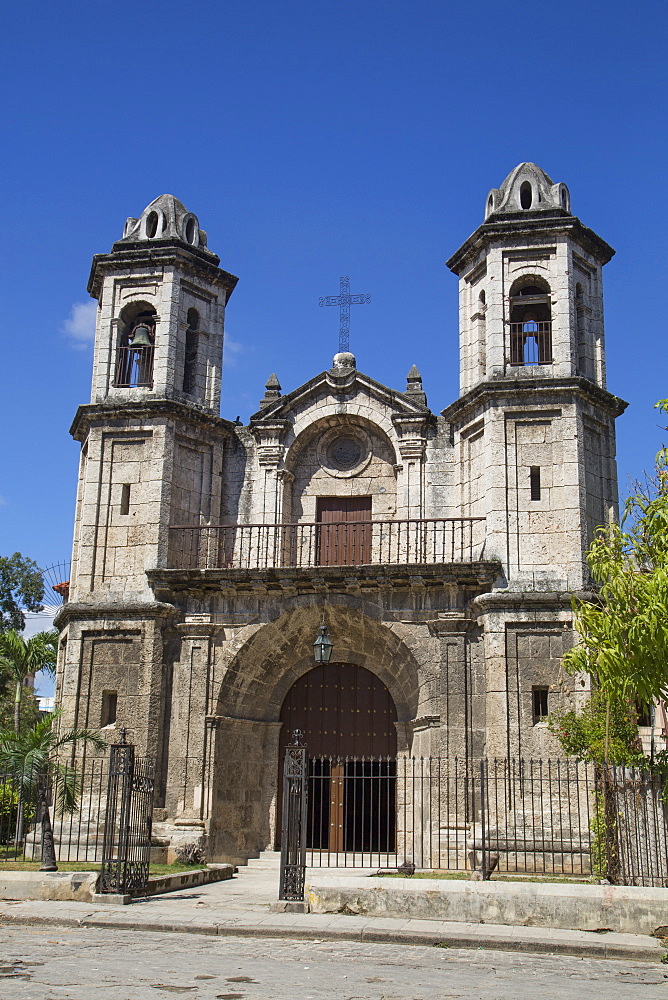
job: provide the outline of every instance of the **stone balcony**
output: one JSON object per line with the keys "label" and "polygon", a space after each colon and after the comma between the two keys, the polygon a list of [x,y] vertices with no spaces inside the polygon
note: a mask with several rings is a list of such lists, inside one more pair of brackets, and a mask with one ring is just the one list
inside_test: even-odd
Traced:
{"label": "stone balcony", "polygon": [[344,521],[309,523],[186,526],[178,525],[170,527],[167,569],[180,570],[309,570],[319,567],[427,566],[478,563],[485,560],[485,518],[471,518]]}

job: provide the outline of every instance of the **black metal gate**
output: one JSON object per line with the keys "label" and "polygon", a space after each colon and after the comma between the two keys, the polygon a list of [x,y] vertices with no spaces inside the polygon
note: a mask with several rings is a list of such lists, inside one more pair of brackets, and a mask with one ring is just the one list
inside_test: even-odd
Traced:
{"label": "black metal gate", "polygon": [[110,747],[110,756],[107,797],[99,892],[125,894],[141,891],[148,883],[149,872],[154,785],[154,766],[152,760],[135,757],[135,745],[126,743],[123,734],[121,742]]}

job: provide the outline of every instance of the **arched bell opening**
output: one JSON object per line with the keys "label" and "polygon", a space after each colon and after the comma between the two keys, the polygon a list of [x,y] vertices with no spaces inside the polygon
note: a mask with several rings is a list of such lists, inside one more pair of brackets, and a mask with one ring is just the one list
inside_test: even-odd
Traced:
{"label": "arched bell opening", "polygon": [[156,318],[156,310],[145,302],[135,302],[128,305],[121,311],[114,383],[116,387],[141,387],[152,388]]}
{"label": "arched bell opening", "polygon": [[543,365],[552,363],[551,310],[550,287],[543,278],[531,275],[518,279],[511,288],[510,297],[510,364],[514,366]]}
{"label": "arched bell opening", "polygon": [[198,367],[200,316],[196,308],[190,308],[187,313],[187,325],[185,341],[185,346],[183,380],[183,392],[189,395],[195,395],[198,387]]}
{"label": "arched bell opening", "polygon": [[295,682],[284,699],[280,714],[281,728],[278,759],[276,846],[280,846],[283,774],[286,747],[297,729],[301,732],[309,753],[309,785],[306,846],[310,850],[351,853],[394,852],[396,839],[396,793],[397,713],[395,704],[385,684],[370,670],[353,663],[337,662],[314,667]]}

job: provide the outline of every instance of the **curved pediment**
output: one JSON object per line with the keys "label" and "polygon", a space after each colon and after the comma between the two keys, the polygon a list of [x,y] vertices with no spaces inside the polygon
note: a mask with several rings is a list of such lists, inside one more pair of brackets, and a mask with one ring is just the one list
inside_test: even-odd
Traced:
{"label": "curved pediment", "polygon": [[[373,420],[373,413],[383,414],[386,418],[415,416],[423,419],[431,414],[426,402],[419,373],[414,365],[409,373],[406,392],[394,390],[358,371],[353,364],[336,364],[338,358],[352,358],[352,355],[336,355],[333,367],[286,394],[281,394],[281,387],[275,375],[270,376],[260,408],[251,418],[251,426],[287,419],[292,423],[307,411],[332,407],[364,407],[366,418]],[[347,412],[340,409],[336,412]]]}

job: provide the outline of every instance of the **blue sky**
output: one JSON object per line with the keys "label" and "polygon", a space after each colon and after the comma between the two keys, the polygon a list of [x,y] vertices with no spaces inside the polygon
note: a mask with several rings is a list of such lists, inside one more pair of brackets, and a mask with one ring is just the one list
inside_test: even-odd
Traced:
{"label": "blue sky", "polygon": [[663,305],[666,270],[666,6],[661,3],[529,3],[338,0],[147,2],[23,2],[6,6],[3,27],[3,179],[1,424],[3,431],[0,519],[0,554],[19,550],[44,565],[69,558],[78,448],[67,433],[77,405],[88,400],[91,360],[86,286],[92,253],[108,251],[125,224],[160,193],[172,192],[197,214],[223,267],[240,277],[229,309],[222,414],[248,420],[274,370],[287,391],[329,366],[337,345],[338,312],[317,307],[319,296],[337,293],[339,275],[350,274],[352,292],[371,292],[372,302],[352,310],[351,345],[361,370],[400,390],[413,362],[422,370],[430,406],[438,412],[457,395],[457,280],[442,263],[482,221],[485,197],[519,161],[532,160],[570,188],[574,212],[618,250],[605,272],[609,388],[632,404],[618,423],[620,486],[650,467],[663,436],[653,402],[668,393]]}

